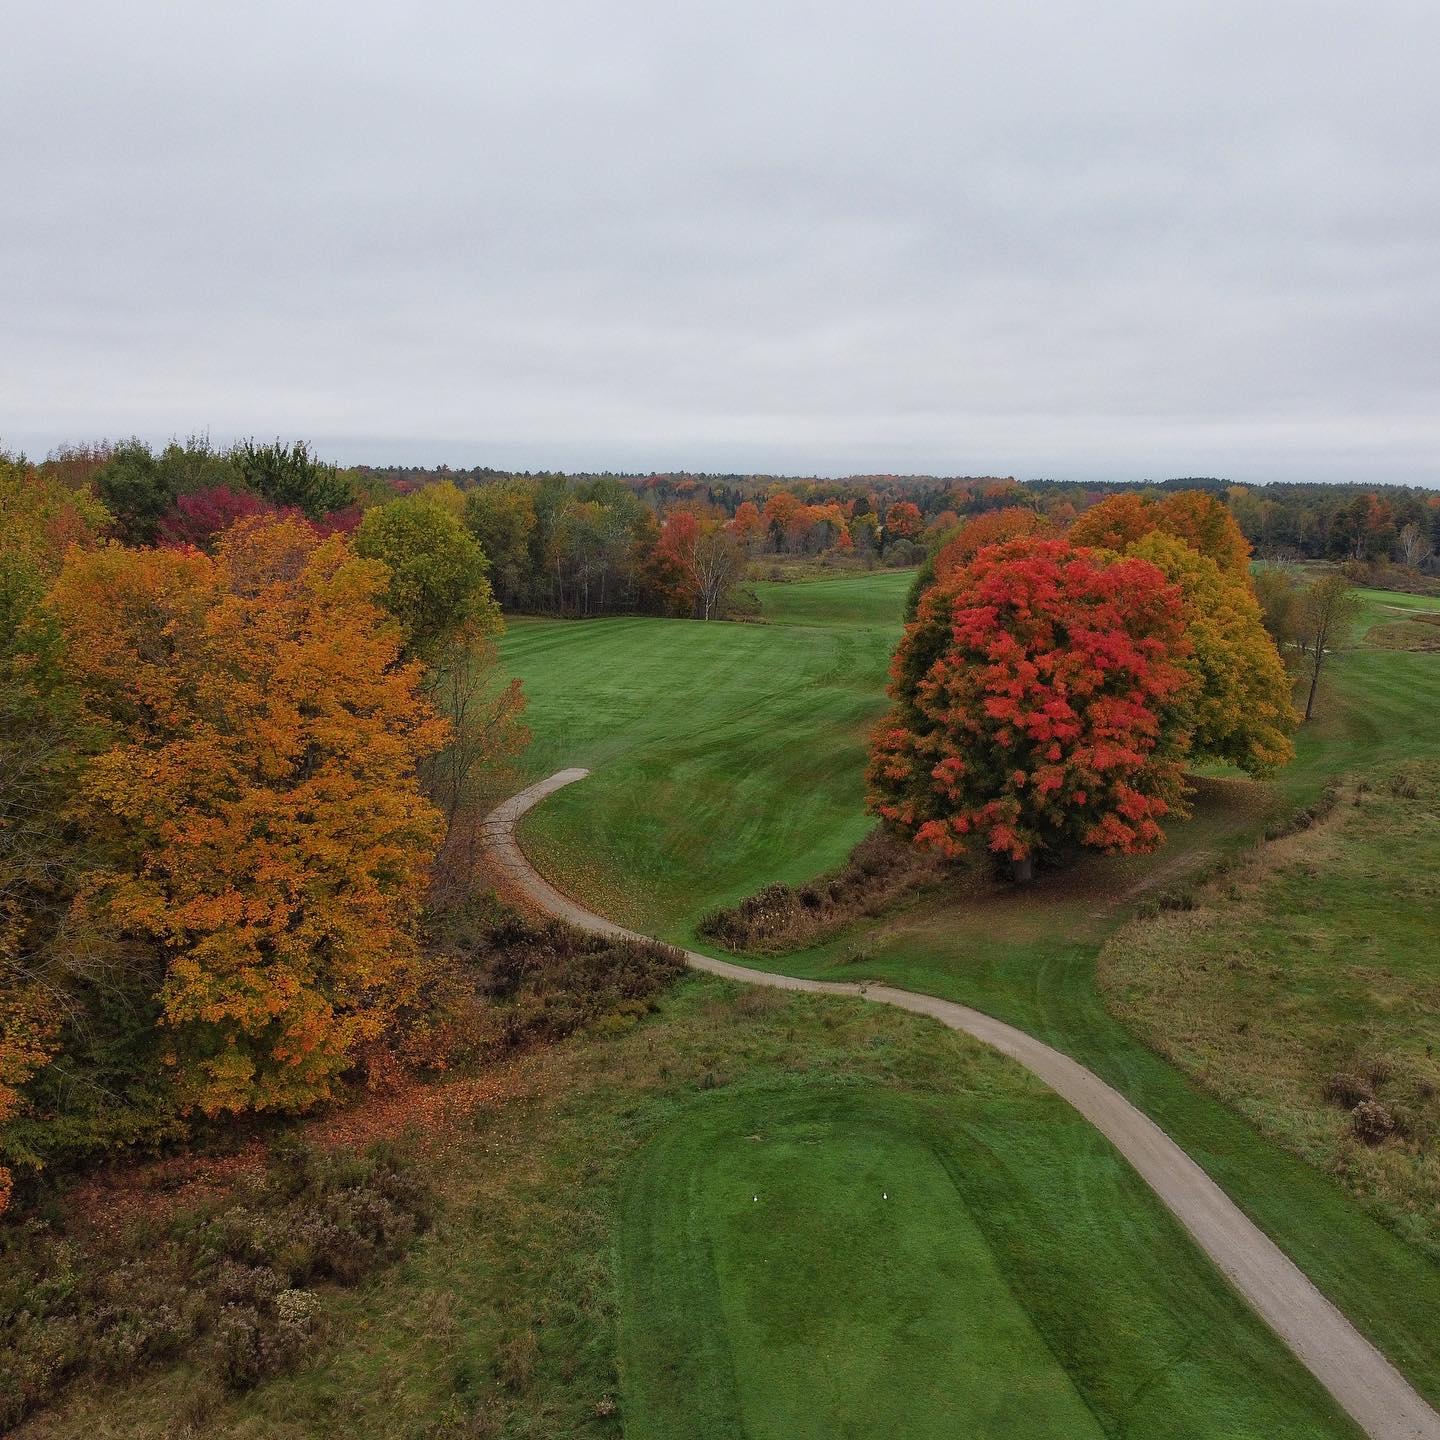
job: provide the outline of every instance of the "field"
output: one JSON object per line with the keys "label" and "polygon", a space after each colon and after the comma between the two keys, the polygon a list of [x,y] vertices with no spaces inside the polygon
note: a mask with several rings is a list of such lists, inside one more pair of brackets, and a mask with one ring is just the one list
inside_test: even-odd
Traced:
{"label": "field", "polygon": [[535,851],[573,889],[625,923],[673,937],[683,936],[701,906],[735,900],[774,880],[803,880],[837,861],[867,832],[861,782],[866,736],[883,700],[883,680],[910,574],[891,572],[867,577],[757,586],[769,624],[726,625],[650,619],[615,620],[589,625],[543,620],[516,620],[504,640],[505,661],[525,680],[534,739],[526,764],[536,777],[573,764],[592,769],[592,778],[576,792],[554,796],[525,823]]}
{"label": "field", "polygon": [[[1355,1431],[1094,1129],[1013,1063],[922,1018],[850,1001],[761,993],[692,974],[665,995],[656,1014],[530,1052],[439,1106],[418,1104],[396,1143],[439,1192],[437,1224],[395,1265],[354,1289],[323,1288],[320,1343],[299,1370],[235,1394],[189,1363],[142,1370],[124,1386],[89,1381],[17,1432],[26,1440],[222,1435],[274,1440],[381,1433],[407,1440],[547,1440],[554,1435],[686,1440],[882,1437],[1354,1437]],[[1427,950],[1405,916],[1428,904],[1438,737],[1430,733],[1440,661],[1418,650],[1364,645],[1343,654],[1294,768],[1269,788],[1218,775],[1203,784],[1195,817],[1156,858],[1087,864],[1022,894],[976,884],[929,892],[816,948],[766,963],[827,978],[877,977],[977,1004],[1076,1055],[1156,1117],[1433,1398],[1440,1398],[1440,1294],[1421,1168],[1329,1170],[1347,1147],[1338,1111],[1315,1098],[1330,1069],[1389,1061],[1381,1097],[1419,1124],[1435,1000]],[[759,585],[764,620],[740,626],[645,620],[513,623],[503,653],[529,690],[535,775],[578,762],[595,773],[531,812],[525,843],[566,889],[647,930],[691,943],[701,915],[779,878],[799,882],[836,865],[867,830],[860,771],[910,576],[887,574]],[[1365,792],[1352,780],[1330,818],[1245,859],[1260,829],[1358,768],[1378,778]],[[1344,1054],[1322,1044],[1357,1009],[1369,1017]],[[1303,978],[1305,1005],[1281,1006],[1279,968]],[[1193,909],[1155,909],[1158,896],[1193,890]],[[1416,867],[1404,886],[1388,860],[1397,844]],[[1367,596],[1372,625],[1408,623]],[[1242,940],[1264,963],[1223,967]],[[114,1244],[144,1245],[150,1216]],[[1365,946],[1359,973],[1340,962]]]}
{"label": "field", "polygon": [[[1246,865],[1202,888],[1190,908],[1124,927],[1102,951],[1099,973],[1117,1013],[1153,1046],[1222,1097],[1274,1140],[1335,1176],[1393,1228],[1440,1263],[1440,1059],[1436,1053],[1440,989],[1433,942],[1440,919],[1440,768],[1434,761],[1381,769],[1345,787],[1333,812],[1313,828],[1275,843]],[[1354,1132],[1366,1120],[1396,1135],[1390,1144],[1366,1145]]]}
{"label": "field", "polygon": [[323,1346],[309,1365],[251,1391],[226,1395],[206,1374],[182,1367],[144,1372],[129,1386],[85,1390],[17,1432],[26,1440],[140,1440],[222,1434],[257,1440],[339,1440],[376,1433],[408,1440],[638,1436],[759,1437],[1012,1435],[1056,1440],[1105,1435],[1353,1440],[1354,1431],[1305,1372],[1261,1327],[1091,1127],[1012,1064],[920,1018],[844,1001],[762,994],[692,976],[640,1027],[531,1052],[483,1103],[402,1142],[444,1198],[436,1227],[400,1264],[355,1291],[325,1291]]}
{"label": "field", "polygon": [[[531,622],[514,625],[504,652],[530,692],[536,774],[579,763],[596,773],[535,812],[525,836],[532,855],[566,887],[621,920],[691,945],[700,915],[774,880],[799,881],[837,864],[864,830],[860,770],[866,729],[882,708],[881,689],[908,576],[882,576],[759,587],[766,624],[719,627],[640,621],[584,626]],[[1154,1116],[1432,1398],[1440,1400],[1440,1274],[1427,1254],[1366,1212],[1335,1180],[1263,1139],[1250,1122],[1188,1081],[1109,1013],[1095,977],[1100,948],[1135,912],[1251,845],[1267,824],[1316,799],[1331,779],[1358,769],[1437,754],[1440,664],[1429,654],[1360,644],[1334,658],[1315,723],[1301,737],[1297,761],[1270,787],[1219,777],[1203,786],[1194,817],[1155,858],[1087,862],[1067,877],[1022,894],[928,895],[894,915],[774,964],[792,973],[847,979],[878,978],[977,1005],[1074,1054]],[[1394,595],[1366,595],[1367,624],[1394,623]]]}

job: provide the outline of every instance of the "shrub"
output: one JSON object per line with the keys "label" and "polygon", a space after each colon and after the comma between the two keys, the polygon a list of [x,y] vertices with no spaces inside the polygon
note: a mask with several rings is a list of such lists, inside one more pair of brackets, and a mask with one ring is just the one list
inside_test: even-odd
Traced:
{"label": "shrub", "polygon": [[492,902],[474,902],[443,918],[444,932],[431,936],[437,960],[429,991],[430,1014],[415,1017],[432,1038],[444,1031],[451,1058],[488,1059],[529,1043],[552,1043],[586,1027],[612,1032],[623,1030],[655,1007],[655,997],[686,968],[681,952],[656,942],[595,934],[555,921],[534,922]]}
{"label": "shrub", "polygon": [[1394,1133],[1396,1128],[1395,1118],[1386,1106],[1375,1100],[1363,1100],[1351,1111],[1351,1128],[1356,1138],[1368,1145],[1377,1145]]}
{"label": "shrub", "polygon": [[214,1328],[211,1346],[212,1366],[231,1389],[245,1389],[294,1367],[308,1349],[316,1329],[318,1298],[306,1290],[289,1289],[279,1292],[266,1309],[240,1304],[225,1305]]}
{"label": "shrub", "polygon": [[1335,1072],[1326,1083],[1324,1093],[1327,1101],[1347,1110],[1353,1110],[1362,1103],[1375,1100],[1374,1093],[1370,1084],[1360,1076],[1347,1072]]}
{"label": "shrub", "polygon": [[857,845],[841,869],[798,888],[783,884],[771,885],[735,905],[710,912],[699,922],[699,933],[733,951],[775,954],[802,948],[862,917],[874,916],[906,894],[942,878],[951,868],[944,858],[920,852],[879,827]]}
{"label": "shrub", "polygon": [[177,1220],[137,1258],[85,1252],[75,1241],[36,1221],[0,1233],[0,1432],[52,1401],[78,1377],[121,1378],[159,1360],[187,1354],[205,1361],[227,1387],[246,1388],[293,1366],[309,1348],[318,1326],[319,1299],[306,1287],[315,1280],[351,1285],[400,1254],[433,1220],[430,1189],[390,1151],[315,1153],[298,1145],[279,1147],[265,1175],[245,1185],[221,1208]]}

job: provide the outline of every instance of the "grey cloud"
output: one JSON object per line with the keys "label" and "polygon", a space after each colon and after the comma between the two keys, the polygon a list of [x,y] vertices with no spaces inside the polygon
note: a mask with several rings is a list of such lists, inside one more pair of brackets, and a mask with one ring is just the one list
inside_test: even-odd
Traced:
{"label": "grey cloud", "polygon": [[1193,473],[1440,483],[1440,86],[1440,12],[1430,3],[1033,3],[460,4],[31,4],[12,5],[0,62],[0,175],[9,203],[0,252],[0,442],[42,453],[58,441],[124,433],[305,434],[342,459],[644,468],[980,471],[1094,478]]}

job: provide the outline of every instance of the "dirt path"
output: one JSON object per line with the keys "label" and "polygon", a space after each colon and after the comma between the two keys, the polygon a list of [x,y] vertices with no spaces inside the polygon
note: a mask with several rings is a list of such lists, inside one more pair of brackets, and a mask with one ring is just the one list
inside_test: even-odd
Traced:
{"label": "dirt path", "polygon": [[[1231,1282],[1372,1440],[1440,1440],[1440,1418],[1403,1377],[1178,1145],[1120,1094],[1080,1064],[1024,1032],[961,1004],[883,985],[816,981],[760,971],[685,951],[690,967],[742,983],[828,995],[854,996],[923,1014],[976,1038],[1018,1061],[1066,1100],[1109,1139]],[[487,854],[508,883],[537,908],[585,930],[619,936],[634,935],[563,895],[536,872],[517,843],[513,829],[518,818],[548,795],[588,775],[585,769],[567,769],[531,786],[494,809],[483,824]]]}

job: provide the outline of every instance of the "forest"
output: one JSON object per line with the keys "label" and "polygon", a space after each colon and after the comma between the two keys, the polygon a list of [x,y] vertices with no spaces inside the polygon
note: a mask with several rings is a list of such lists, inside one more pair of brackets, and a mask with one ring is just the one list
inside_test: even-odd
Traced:
{"label": "forest", "polygon": [[[1098,855],[1121,861],[1162,848],[1194,813],[1198,772],[1269,780],[1289,765],[1359,618],[1358,582],[1421,592],[1435,588],[1436,497],[1418,489],[1244,488],[1207,480],[1081,488],[999,478],[579,476],[341,468],[298,441],[215,446],[195,437],[155,449],[139,441],[63,449],[38,462],[0,455],[0,1211],[9,1211],[17,1370],[0,1377],[0,1417],[22,1419],[85,1378],[202,1346],[237,1393],[295,1365],[314,1340],[314,1283],[354,1284],[405,1250],[432,1221],[432,1199],[382,1154],[347,1165],[288,1152],[241,1194],[214,1242],[178,1232],[131,1300],[120,1271],[96,1269],[78,1289],[53,1288],[69,1253],[35,1217],[96,1167],[283,1134],[286,1121],[487,1067],[576,1033],[619,1034],[653,1011],[683,965],[669,946],[522,918],[498,899],[482,865],[484,812],[549,755],[569,763],[568,726],[592,724],[574,653],[559,677],[522,661],[536,642],[582,634],[657,705],[670,673],[644,678],[626,626],[687,621],[687,656],[831,637],[852,582],[880,585],[906,623],[856,629],[867,654],[893,651],[882,713],[879,683],[845,697],[827,746],[871,729],[866,755],[847,753],[835,774],[862,780],[873,831],[829,880],[737,894],[695,923],[730,946],[767,952],[817,944],[925,888],[987,882],[1025,888]],[[814,750],[813,695],[801,685],[792,729],[768,743]],[[822,576],[825,627],[774,624]],[[538,680],[546,733],[533,745],[526,674]],[[587,875],[594,838],[588,829],[561,869]],[[756,851],[767,867],[784,861],[794,837]],[[689,734],[697,690],[664,734]],[[109,1345],[119,1315],[137,1337],[129,1351]],[[277,1222],[307,1236],[299,1250],[279,1245]],[[779,819],[799,825],[807,804],[798,794]],[[587,626],[603,615],[655,618]]]}

